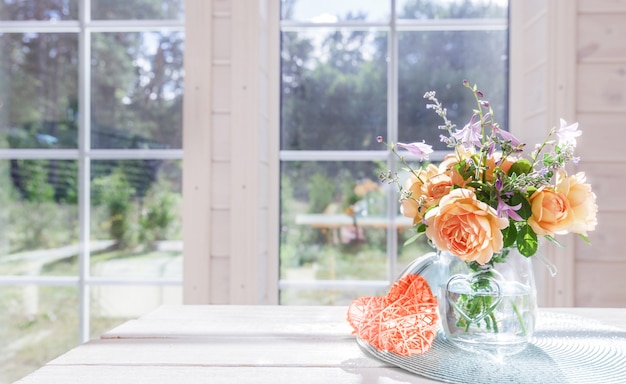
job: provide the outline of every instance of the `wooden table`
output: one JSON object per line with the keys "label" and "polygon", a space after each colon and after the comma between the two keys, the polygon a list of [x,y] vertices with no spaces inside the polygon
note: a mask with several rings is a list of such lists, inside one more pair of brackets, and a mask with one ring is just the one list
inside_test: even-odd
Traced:
{"label": "wooden table", "polygon": [[[351,333],[351,329],[346,321],[346,307],[286,306],[165,306],[136,320],[130,321],[106,333],[99,339],[88,342],[66,353],[18,382],[19,384],[92,383],[148,383],[152,384],[167,383],[376,383],[433,383],[434,381],[419,377],[372,358],[359,349]],[[626,329],[626,309],[570,308],[549,308],[550,311],[580,315]]]}

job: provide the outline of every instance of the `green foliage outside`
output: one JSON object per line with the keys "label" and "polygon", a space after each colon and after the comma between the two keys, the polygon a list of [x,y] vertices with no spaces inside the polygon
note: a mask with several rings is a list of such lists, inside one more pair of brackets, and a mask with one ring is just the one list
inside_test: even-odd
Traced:
{"label": "green foliage outside", "polygon": [[128,241],[127,237],[130,224],[131,197],[136,193],[130,185],[123,171],[116,169],[110,175],[97,179],[93,181],[93,188],[95,192],[93,197],[95,205],[103,204],[108,208],[110,220],[106,225],[108,225],[110,237],[116,241],[118,247],[123,247]]}

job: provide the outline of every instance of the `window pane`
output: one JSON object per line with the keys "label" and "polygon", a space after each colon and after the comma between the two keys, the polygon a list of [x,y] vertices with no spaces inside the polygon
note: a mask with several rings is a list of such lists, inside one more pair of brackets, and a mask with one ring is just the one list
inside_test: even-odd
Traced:
{"label": "window pane", "polygon": [[461,19],[473,18],[477,19],[484,18],[508,18],[508,0],[449,0],[445,1],[437,0],[396,0],[398,18],[403,19],[450,19],[454,18]]}
{"label": "window pane", "polygon": [[426,91],[436,91],[438,98],[448,110],[448,118],[460,128],[468,122],[476,106],[472,93],[462,86],[463,80],[478,84],[493,108],[495,118],[506,130],[508,121],[507,96],[507,70],[508,66],[507,49],[507,31],[446,31],[442,32],[399,32],[399,69],[398,110],[399,142],[412,142],[424,140],[438,149],[446,150],[446,145],[440,142],[439,136],[442,132],[436,128],[442,124],[442,119],[432,110],[426,110],[427,101],[422,97]]}
{"label": "window pane", "polygon": [[138,286],[120,285],[106,286],[92,286],[90,290],[91,294],[91,331],[90,338],[98,338],[104,333],[129,320],[135,319],[163,305],[182,305],[182,286]]}
{"label": "window pane", "polygon": [[128,160],[126,161],[93,161],[92,166],[92,206],[91,217],[92,239],[102,243],[107,243],[107,247],[91,255],[91,273],[95,276],[135,277],[154,278],[182,278],[181,203],[181,162],[165,160]]}
{"label": "window pane", "polygon": [[11,20],[15,21],[30,20],[75,20],[78,18],[77,5],[77,0],[0,0],[0,20]]}
{"label": "window pane", "polygon": [[76,161],[56,160],[36,160],[14,159],[0,161],[0,204],[2,208],[0,215],[0,225],[3,229],[0,233],[0,275],[75,275],[76,271],[78,248],[77,165]]}
{"label": "window pane", "polygon": [[130,20],[159,19],[173,19],[182,20],[184,16],[184,2],[180,0],[92,0],[92,18],[95,20],[108,19]]}
{"label": "window pane", "polygon": [[318,30],[310,32],[282,32],[282,85],[281,146],[283,150],[348,150],[381,149],[375,139],[377,135],[386,132],[387,116],[387,34],[382,32],[337,30]]}
{"label": "window pane", "polygon": [[388,21],[390,16],[390,0],[370,0],[348,1],[324,0],[281,0],[281,18],[285,20],[326,23],[349,20]]}
{"label": "window pane", "polygon": [[77,35],[66,33],[62,34],[56,33],[0,33],[0,110],[0,148],[77,148],[78,93],[77,89],[78,75],[77,58],[78,44]]}
{"label": "window pane", "polygon": [[388,220],[386,216],[387,203],[385,188],[376,181],[376,171],[380,164],[369,162],[283,162],[281,184],[281,279],[300,281],[323,280],[387,280],[386,244]]}
{"label": "window pane", "polygon": [[0,349],[0,383],[11,383],[30,373],[78,344],[78,290],[74,287],[54,287],[26,285],[27,286],[0,286],[0,341],[3,345]]}
{"label": "window pane", "polygon": [[145,33],[101,33],[92,35],[92,50],[91,105],[92,128],[91,139],[93,148],[157,148],[182,148],[183,34],[179,32],[168,33],[147,32]]}

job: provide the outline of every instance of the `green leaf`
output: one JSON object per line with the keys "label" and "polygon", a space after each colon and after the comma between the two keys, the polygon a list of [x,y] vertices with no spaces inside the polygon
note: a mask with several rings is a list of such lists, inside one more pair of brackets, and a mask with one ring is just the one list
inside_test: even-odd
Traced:
{"label": "green leaf", "polygon": [[544,154],[543,160],[542,162],[545,167],[550,167],[550,165],[552,165],[554,161],[554,159],[551,155],[546,153],[547,154]]}
{"label": "green leaf", "polygon": [[558,241],[552,236],[548,235],[544,235],[544,237],[552,243],[558,246],[559,247],[564,248],[564,245],[562,244]]}
{"label": "green leaf", "polygon": [[524,194],[516,190],[513,195],[507,203],[512,206],[515,206],[521,203],[523,205],[516,212],[525,220],[531,217],[532,213],[532,208],[530,203]]}
{"label": "green leaf", "polygon": [[409,245],[417,240],[417,239],[423,235],[423,232],[420,232],[414,235],[410,238],[405,241],[403,245],[405,246]]}
{"label": "green leaf", "polygon": [[506,228],[502,230],[504,245],[502,245],[506,248],[510,247],[514,245],[517,237],[517,230],[513,220],[510,220],[509,226]]}
{"label": "green leaf", "polygon": [[532,169],[532,165],[530,161],[526,159],[520,159],[513,164],[509,170],[508,173],[509,176],[514,174],[518,175],[531,173]]}
{"label": "green leaf", "polygon": [[579,234],[579,237],[583,239],[587,244],[591,245],[591,243],[589,239],[586,235],[582,234]]}
{"label": "green leaf", "polygon": [[536,253],[538,246],[538,241],[536,233],[532,229],[527,223],[520,228],[518,232],[516,241],[518,250],[523,256],[529,257]]}
{"label": "green leaf", "polygon": [[473,174],[475,170],[475,166],[468,167],[467,164],[467,160],[463,160],[454,165],[454,170],[455,168],[456,172],[460,174],[464,180],[466,180],[470,178]]}

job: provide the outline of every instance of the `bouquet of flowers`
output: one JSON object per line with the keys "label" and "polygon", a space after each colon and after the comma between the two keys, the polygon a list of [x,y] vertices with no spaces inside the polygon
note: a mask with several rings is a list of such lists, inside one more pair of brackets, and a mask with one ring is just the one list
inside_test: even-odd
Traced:
{"label": "bouquet of flowers", "polygon": [[[503,297],[506,284],[497,268],[504,265],[512,249],[519,251],[519,259],[526,260],[537,253],[540,236],[560,245],[555,236],[570,233],[578,234],[588,242],[587,233],[596,228],[596,197],[582,172],[569,175],[566,167],[580,160],[574,155],[577,139],[581,134],[577,123],[568,124],[562,119],[559,127],[551,129],[544,141],[528,152],[523,143],[496,123],[491,106],[477,87],[465,81],[464,86],[472,92],[477,105],[468,123],[459,130],[447,117],[447,111],[437,99],[435,92],[427,92],[423,97],[429,101],[427,108],[432,109],[443,119],[441,139],[452,150],[438,166],[425,161],[433,151],[432,146],[424,142],[404,143],[385,143],[382,137],[378,137],[401,161],[410,177],[403,184],[397,174],[388,171],[381,174],[380,180],[398,185],[402,213],[412,219],[417,232],[406,244],[425,234],[437,250],[449,253],[472,272],[468,275],[456,275],[449,278],[442,297],[435,297],[427,281],[420,275],[405,275],[392,286],[387,296],[357,298],[349,307],[348,320],[360,338],[379,349],[405,356],[428,351],[437,333],[439,316],[443,317],[445,331],[450,331],[455,341],[476,334],[498,344],[500,340],[497,335],[502,332],[509,333],[512,346],[528,339],[534,325],[534,287]],[[413,168],[397,150],[408,150],[423,163],[419,168]],[[444,302],[444,311],[454,311],[439,315],[437,308],[439,299]]]}
{"label": "bouquet of flowers", "polygon": [[397,183],[401,194],[402,214],[413,219],[418,236],[425,233],[438,249],[448,251],[467,262],[475,262],[481,265],[487,264],[508,248],[516,247],[522,255],[529,257],[537,252],[539,235],[559,245],[554,235],[570,233],[578,234],[587,241],[587,232],[596,229],[596,197],[582,172],[569,175],[565,167],[571,162],[577,164],[579,159],[573,155],[577,137],[582,135],[577,123],[569,125],[561,119],[559,128],[552,128],[543,142],[537,145],[527,157],[521,157],[526,147],[514,135],[504,130],[495,122],[492,109],[476,86],[464,81],[464,86],[473,93],[477,106],[469,122],[460,130],[447,118],[447,112],[436,97],[435,92],[428,92],[423,96],[430,101],[426,108],[433,109],[443,120],[441,140],[454,150],[438,165],[428,164],[417,169],[411,167],[397,149],[407,150],[425,161],[433,150],[431,146],[423,142],[387,144],[403,163],[410,175],[404,186],[399,182],[398,176],[389,172],[380,175],[381,180]]}

